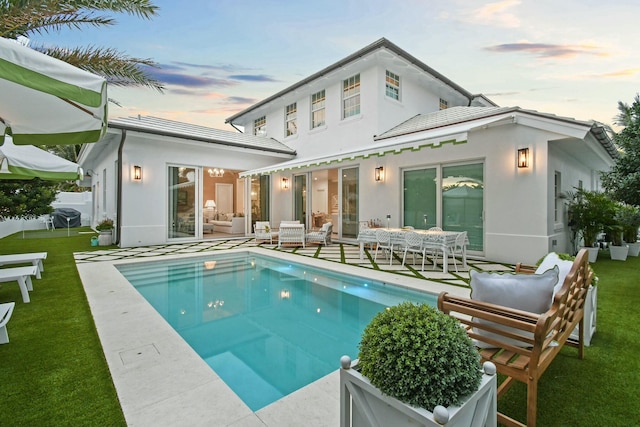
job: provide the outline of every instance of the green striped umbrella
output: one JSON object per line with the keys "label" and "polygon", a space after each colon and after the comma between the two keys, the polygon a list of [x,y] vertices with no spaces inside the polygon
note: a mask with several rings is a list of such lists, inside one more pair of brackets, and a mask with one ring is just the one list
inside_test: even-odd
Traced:
{"label": "green striped umbrella", "polygon": [[14,179],[27,180],[37,178],[56,181],[69,180],[78,180],[83,178],[83,173],[81,168],[76,164],[39,148],[30,145],[22,146],[17,146],[13,144],[11,136],[7,135],[4,138],[4,142],[0,147],[0,180],[9,179]]}
{"label": "green striped umbrella", "polygon": [[12,134],[15,145],[46,145],[79,144],[95,142],[101,138],[106,130],[107,122],[107,96],[105,79],[22,45],[14,40],[0,38],[0,134]]}

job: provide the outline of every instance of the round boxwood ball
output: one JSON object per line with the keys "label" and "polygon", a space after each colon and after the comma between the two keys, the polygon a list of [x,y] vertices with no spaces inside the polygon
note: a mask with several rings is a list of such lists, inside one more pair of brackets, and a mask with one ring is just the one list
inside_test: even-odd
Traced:
{"label": "round boxwood ball", "polygon": [[382,392],[412,406],[424,408],[430,411],[437,405],[447,406],[458,405],[479,387],[481,375],[478,352],[457,320],[425,304],[415,304],[406,302],[389,308],[377,314],[365,329],[359,347],[359,358],[358,369]]}

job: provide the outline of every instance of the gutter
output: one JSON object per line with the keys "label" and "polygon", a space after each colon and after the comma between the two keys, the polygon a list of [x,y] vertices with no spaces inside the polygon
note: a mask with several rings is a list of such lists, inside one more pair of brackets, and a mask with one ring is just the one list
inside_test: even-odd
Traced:
{"label": "gutter", "polygon": [[121,129],[122,133],[118,149],[118,165],[117,184],[118,188],[116,197],[117,211],[116,215],[117,219],[117,229],[116,240],[115,244],[118,245],[120,244],[120,240],[122,225],[122,202],[123,162],[122,163],[124,143],[126,139],[127,133],[126,129]]}

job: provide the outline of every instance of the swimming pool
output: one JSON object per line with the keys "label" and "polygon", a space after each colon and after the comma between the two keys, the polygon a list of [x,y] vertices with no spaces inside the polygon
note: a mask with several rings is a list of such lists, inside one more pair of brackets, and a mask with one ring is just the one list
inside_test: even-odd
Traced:
{"label": "swimming pool", "polygon": [[390,285],[250,253],[235,254],[121,265],[117,267],[127,279],[250,408],[255,411],[336,370],[341,356],[346,354],[355,360],[362,331],[375,314],[387,307],[407,300],[435,305],[436,296]]}

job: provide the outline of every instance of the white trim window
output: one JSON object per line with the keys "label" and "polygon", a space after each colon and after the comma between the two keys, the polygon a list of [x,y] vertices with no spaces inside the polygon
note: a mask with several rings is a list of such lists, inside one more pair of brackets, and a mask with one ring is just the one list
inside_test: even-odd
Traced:
{"label": "white trim window", "polygon": [[386,69],[385,84],[385,92],[386,96],[395,100],[399,100],[400,90],[400,76]]}
{"label": "white trim window", "polygon": [[449,108],[448,101],[444,99],[440,98],[439,101],[439,108],[440,110],[444,110],[448,108]]}
{"label": "white trim window", "polygon": [[285,109],[285,137],[288,137],[297,134],[297,103],[293,103],[286,106]]}
{"label": "white trim window", "polygon": [[360,74],[353,75],[347,79],[343,80],[343,89],[342,93],[343,99],[343,119],[360,114]]}
{"label": "white trim window", "polygon": [[325,103],[326,99],[325,95],[325,91],[324,89],[316,93],[311,96],[311,123],[312,129],[320,127],[325,125]]}
{"label": "white trim window", "polygon": [[266,131],[266,116],[262,116],[254,120],[254,125],[253,134],[257,136],[266,136],[267,132]]}

